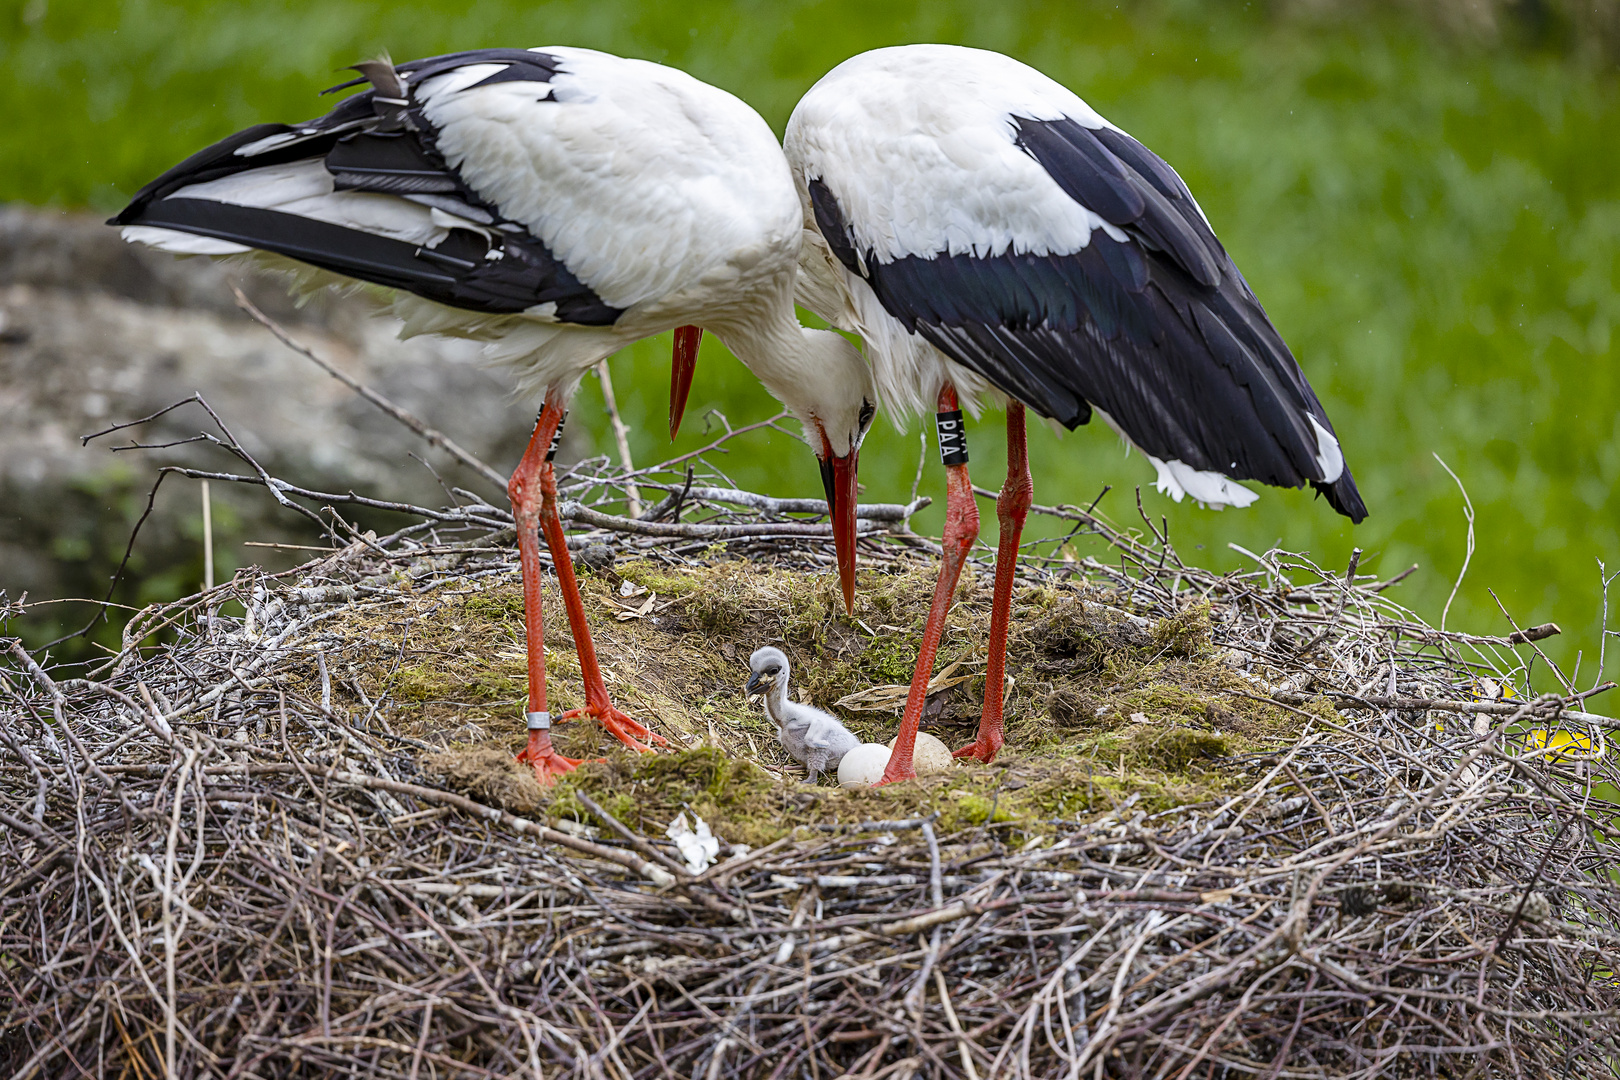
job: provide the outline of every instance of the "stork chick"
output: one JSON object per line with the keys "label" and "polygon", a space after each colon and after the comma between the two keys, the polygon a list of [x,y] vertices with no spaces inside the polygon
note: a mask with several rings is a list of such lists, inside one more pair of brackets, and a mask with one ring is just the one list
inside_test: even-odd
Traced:
{"label": "stork chick", "polygon": [[821,772],[829,770],[835,771],[845,754],[861,743],[838,719],[808,704],[789,701],[788,694],[790,667],[786,656],[781,650],[768,646],[755,651],[750,658],[751,674],[745,686],[746,695],[763,694],[767,713],[777,726],[779,741],[788,754],[807,768],[807,782],[814,783]]}

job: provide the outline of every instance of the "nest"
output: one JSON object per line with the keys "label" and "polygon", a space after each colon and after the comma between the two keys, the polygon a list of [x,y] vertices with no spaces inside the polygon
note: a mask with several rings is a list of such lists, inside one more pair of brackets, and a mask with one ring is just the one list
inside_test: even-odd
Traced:
{"label": "nest", "polygon": [[[488,675],[498,707],[424,706],[403,636],[478,610],[509,623],[516,561],[505,511],[471,495],[386,537],[354,532],[318,560],[280,576],[254,572],[131,621],[120,652],[90,671],[53,670],[12,641],[0,670],[0,980],[0,1066],[10,1076],[776,1077],[1611,1075],[1620,1010],[1613,956],[1620,939],[1613,819],[1620,793],[1607,727],[1571,689],[1533,697],[1528,672],[1547,627],[1491,638],[1435,630],[1389,599],[1389,582],[1272,550],[1245,572],[1219,575],[1185,564],[1151,521],[1128,531],[1088,508],[1036,508],[1071,525],[1070,538],[1028,548],[1015,638],[1055,689],[1013,700],[1031,751],[942,780],[848,794],[796,784],[766,741],[679,696],[632,703],[683,749],[640,761],[616,755],[547,792],[507,763],[520,735],[505,671]],[[599,458],[564,476],[567,509],[605,639],[661,616],[739,651],[762,615],[707,588],[663,601],[629,569],[743,574],[768,563],[776,578],[829,592],[819,632],[862,635],[832,604],[824,507],[739,492],[698,458],[631,474]],[[1127,653],[1203,678],[1199,708],[1156,717],[1088,699],[1074,687],[1116,681]],[[878,576],[924,588],[931,546],[905,528],[914,505],[869,511],[862,555]],[[721,844],[713,865],[689,866],[663,833],[675,811],[707,817]],[[869,687],[854,693],[872,732],[892,726],[891,701]],[[631,483],[663,500],[637,519],[611,513]],[[234,477],[335,507],[357,498],[295,489],[260,473]],[[1105,543],[1116,562],[1077,557],[1078,533]],[[625,638],[652,681],[661,651]],[[568,654],[562,624],[547,625],[554,657]]]}

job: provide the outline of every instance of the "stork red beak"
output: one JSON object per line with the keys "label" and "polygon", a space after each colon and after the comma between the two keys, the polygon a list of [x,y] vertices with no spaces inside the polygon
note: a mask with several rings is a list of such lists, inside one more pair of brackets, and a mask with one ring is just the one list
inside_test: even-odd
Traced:
{"label": "stork red beak", "polygon": [[821,460],[820,465],[831,518],[841,586],[847,612],[852,616],[855,585],[856,553],[856,511],[858,496],[858,448],[853,448],[846,457],[829,455]]}
{"label": "stork red beak", "polygon": [[677,436],[685,409],[701,341],[702,329],[696,326],[682,326],[675,329],[672,365],[669,419],[671,441]]}

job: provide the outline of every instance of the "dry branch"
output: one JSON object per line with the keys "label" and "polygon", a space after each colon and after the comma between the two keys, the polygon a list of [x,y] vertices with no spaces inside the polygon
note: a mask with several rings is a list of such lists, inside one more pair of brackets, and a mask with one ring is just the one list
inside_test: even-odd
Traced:
{"label": "dry branch", "polygon": [[416,416],[328,362],[308,347],[300,343],[273,319],[261,311],[235,284],[232,289],[239,307],[285,345],[314,363],[329,375],[341,382],[367,401],[435,447],[446,452],[487,479],[500,490],[506,489],[507,477]]}
{"label": "dry branch", "polygon": [[[575,502],[565,502],[560,509],[560,516],[565,520],[614,532],[652,537],[712,540],[733,540],[751,538],[811,537],[832,539],[832,527],[829,523],[771,522],[732,524],[667,523],[631,519],[600,512]],[[858,528],[858,536],[878,530],[874,528],[862,529]]]}

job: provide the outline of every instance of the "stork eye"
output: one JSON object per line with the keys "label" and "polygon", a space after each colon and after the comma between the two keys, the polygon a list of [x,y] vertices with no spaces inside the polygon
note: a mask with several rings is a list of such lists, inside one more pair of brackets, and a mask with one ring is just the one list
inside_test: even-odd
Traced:
{"label": "stork eye", "polygon": [[864,440],[875,418],[876,406],[864,398],[859,414],[857,431],[853,440],[854,446],[858,448]]}

